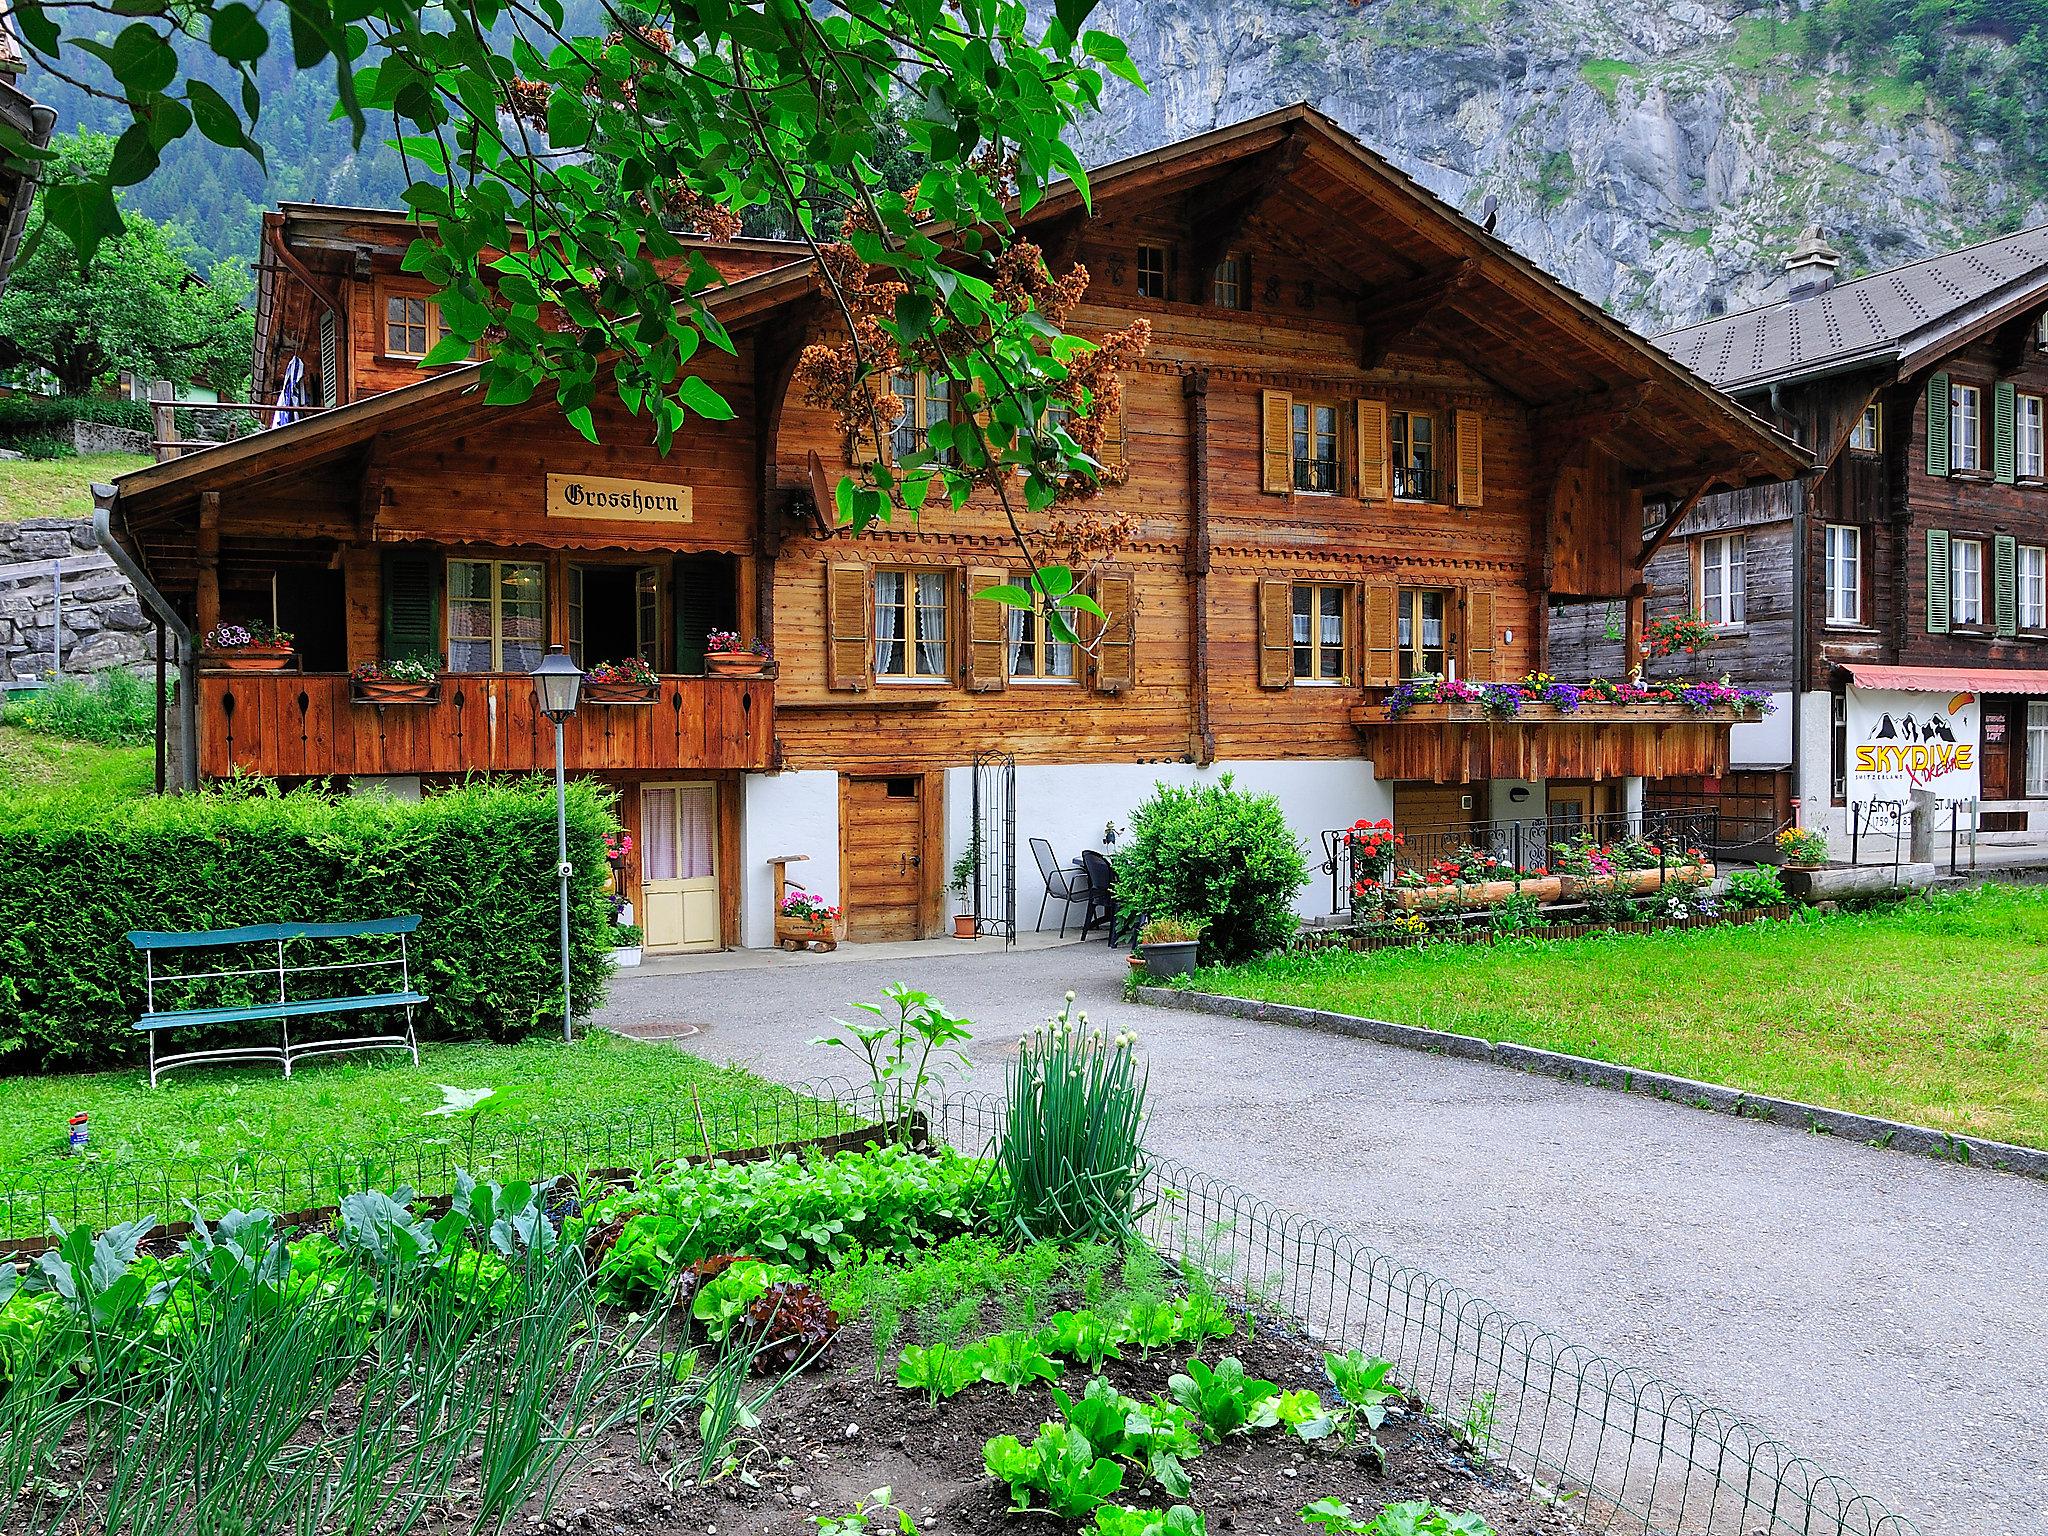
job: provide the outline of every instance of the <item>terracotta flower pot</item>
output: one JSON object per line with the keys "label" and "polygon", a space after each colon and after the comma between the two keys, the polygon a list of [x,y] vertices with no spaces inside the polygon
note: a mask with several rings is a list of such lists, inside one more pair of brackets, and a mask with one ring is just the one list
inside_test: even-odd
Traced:
{"label": "terracotta flower pot", "polygon": [[961,939],[972,939],[977,937],[977,919],[972,912],[954,914],[954,937]]}
{"label": "terracotta flower pot", "polygon": [[200,664],[204,670],[259,673],[272,673],[287,670],[295,654],[291,647],[267,647],[249,646],[203,651]]}
{"label": "terracotta flower pot", "polygon": [[440,682],[405,681],[390,679],[359,679],[352,681],[352,698],[354,702],[375,705],[421,705],[435,703],[439,698]]}
{"label": "terracotta flower pot", "polygon": [[767,675],[771,662],[769,658],[755,653],[742,651],[738,652],[709,652],[705,658],[708,675],[719,677],[762,677]]}
{"label": "terracotta flower pot", "polygon": [[586,678],[582,688],[583,696],[591,702],[602,704],[649,704],[655,701],[659,685],[623,680],[594,681]]}

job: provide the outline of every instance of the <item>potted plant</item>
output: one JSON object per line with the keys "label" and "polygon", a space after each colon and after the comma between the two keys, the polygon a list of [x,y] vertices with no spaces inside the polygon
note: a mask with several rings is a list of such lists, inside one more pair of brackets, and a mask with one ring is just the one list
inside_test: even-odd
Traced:
{"label": "potted plant", "polygon": [[949,888],[958,895],[965,910],[954,913],[954,933],[956,938],[971,939],[977,936],[977,920],[970,895],[979,870],[981,858],[981,841],[979,828],[975,827],[967,844],[950,870]]}
{"label": "potted plant", "polygon": [[840,936],[843,914],[839,907],[793,884],[782,897],[775,914],[775,932],[778,945],[789,950],[805,949],[828,951],[835,949]]}
{"label": "potted plant", "polygon": [[746,645],[735,631],[711,630],[706,637],[706,667],[709,675],[728,677],[772,677],[774,664],[769,647],[761,639]]}
{"label": "potted plant", "polygon": [[622,923],[614,925],[611,931],[612,948],[609,954],[614,968],[627,968],[640,966],[643,956],[643,932],[637,925]]}
{"label": "potted plant", "polygon": [[1138,946],[1147,974],[1156,980],[1170,980],[1187,974],[1194,969],[1201,936],[1205,924],[1199,920],[1170,916],[1148,920],[1139,931]]}
{"label": "potted plant", "polygon": [[396,704],[428,704],[438,700],[440,688],[437,658],[406,657],[361,663],[352,673],[351,694],[355,702],[379,705]]}
{"label": "potted plant", "polygon": [[653,668],[640,657],[629,657],[616,662],[601,662],[591,667],[584,675],[583,695],[591,701],[602,704],[651,704],[656,697],[659,679]]}
{"label": "potted plant", "polygon": [[209,630],[202,639],[201,666],[214,670],[254,672],[279,672],[289,667],[293,654],[293,634],[259,622],[246,624],[220,623]]}
{"label": "potted plant", "polygon": [[1784,867],[1794,869],[1816,869],[1826,864],[1828,857],[1827,841],[1824,834],[1814,827],[1787,827],[1777,835],[1776,845]]}

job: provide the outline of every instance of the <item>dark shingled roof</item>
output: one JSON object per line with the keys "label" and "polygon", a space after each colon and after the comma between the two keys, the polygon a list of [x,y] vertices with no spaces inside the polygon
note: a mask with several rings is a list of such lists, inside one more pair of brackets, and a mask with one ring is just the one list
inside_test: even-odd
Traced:
{"label": "dark shingled roof", "polygon": [[1875,364],[1902,361],[1945,334],[2048,285],[2048,226],[2041,226],[1853,280],[1798,299],[1789,299],[1720,317],[1654,338],[1656,346],[1716,386],[1733,390],[1794,378],[1866,360]]}

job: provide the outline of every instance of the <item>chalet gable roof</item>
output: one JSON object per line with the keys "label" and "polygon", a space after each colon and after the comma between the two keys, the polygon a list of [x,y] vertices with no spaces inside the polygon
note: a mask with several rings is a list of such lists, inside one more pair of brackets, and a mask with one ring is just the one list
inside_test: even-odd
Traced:
{"label": "chalet gable roof", "polygon": [[1788,299],[1723,316],[1656,337],[1656,345],[1701,376],[1726,389],[1744,390],[1872,365],[1907,375],[1993,325],[2048,299],[2048,226],[2040,226],[1859,278],[1797,299]]}

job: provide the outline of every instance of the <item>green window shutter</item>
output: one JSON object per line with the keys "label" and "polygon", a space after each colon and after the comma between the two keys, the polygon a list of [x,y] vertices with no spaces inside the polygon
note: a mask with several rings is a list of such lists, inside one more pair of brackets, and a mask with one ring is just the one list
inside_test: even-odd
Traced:
{"label": "green window shutter", "polygon": [[1947,634],[1950,629],[1950,535],[1946,529],[1930,529],[1927,534],[1927,582],[1926,615],[1927,631],[1931,634]]}
{"label": "green window shutter", "polygon": [[1926,469],[1930,475],[1947,476],[1951,469],[1950,425],[1951,395],[1950,377],[1945,373],[1937,373],[1930,378],[1927,387]]}
{"label": "green window shutter", "polygon": [[713,629],[737,630],[736,576],[728,557],[715,556],[683,556],[676,558],[674,593],[675,671],[682,675],[701,675],[705,672],[706,636]]}
{"label": "green window shutter", "polygon": [[1994,614],[1996,633],[2003,637],[2015,636],[2017,632],[2016,587],[2016,540],[2014,536],[2000,534],[1994,538]]}
{"label": "green window shutter", "polygon": [[438,554],[393,550],[386,552],[383,563],[383,654],[385,659],[426,658],[439,665],[443,661],[442,612],[444,562]]}
{"label": "green window shutter", "polygon": [[1996,384],[1994,394],[1994,466],[1996,480],[2011,485],[2016,479],[2016,436],[2015,429],[2016,391],[2013,381],[2001,381]]}

